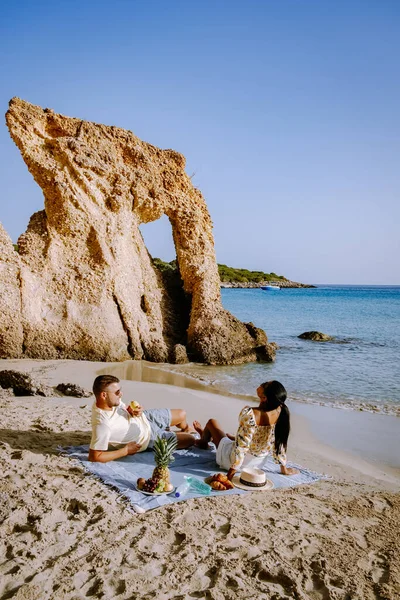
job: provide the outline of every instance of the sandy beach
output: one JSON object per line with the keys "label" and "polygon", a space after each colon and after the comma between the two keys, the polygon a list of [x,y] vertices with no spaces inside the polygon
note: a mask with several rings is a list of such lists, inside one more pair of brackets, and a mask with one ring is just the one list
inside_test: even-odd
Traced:
{"label": "sandy beach", "polygon": [[[2,470],[0,493],[1,567],[0,599],[76,599],[92,597],[112,599],[182,599],[186,598],[239,599],[390,599],[400,597],[399,540],[400,473],[397,418],[375,415],[291,403],[292,429],[288,451],[289,460],[332,477],[312,485],[266,493],[185,501],[141,515],[133,514],[118,498],[117,493],[86,474],[80,466],[58,452],[58,446],[85,444],[90,441],[90,409],[93,399],[26,397],[0,397],[2,410],[0,451]],[[213,416],[223,421],[227,430],[234,431],[243,399],[206,392],[204,386],[138,362],[131,367],[133,381],[123,380],[124,400],[136,399],[146,407],[185,407],[190,418],[204,421]],[[34,374],[36,378],[50,386],[69,381],[90,389],[95,375],[106,372],[117,374],[123,365],[70,361],[1,360],[0,369],[16,369]]]}

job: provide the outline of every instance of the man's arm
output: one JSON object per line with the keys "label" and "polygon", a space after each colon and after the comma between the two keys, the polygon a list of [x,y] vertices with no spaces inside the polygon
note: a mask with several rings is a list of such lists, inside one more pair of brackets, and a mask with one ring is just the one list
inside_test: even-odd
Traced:
{"label": "man's arm", "polygon": [[110,451],[104,451],[89,449],[89,461],[94,462],[98,462],[105,463],[120,458],[137,453],[140,449],[141,445],[134,442],[130,442],[123,447],[116,450]]}

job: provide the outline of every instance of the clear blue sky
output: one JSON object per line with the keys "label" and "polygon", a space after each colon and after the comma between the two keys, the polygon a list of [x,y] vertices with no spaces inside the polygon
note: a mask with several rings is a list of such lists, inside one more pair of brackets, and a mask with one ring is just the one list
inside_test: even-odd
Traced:
{"label": "clear blue sky", "polygon": [[[10,97],[16,96],[63,114],[130,129],[139,137],[162,148],[174,148],[186,156],[188,173],[204,194],[213,220],[217,261],[237,267],[274,271],[296,280],[314,283],[345,283],[400,284],[400,118],[400,2],[396,0],[174,0],[57,1],[40,0],[9,3],[2,8],[0,36],[0,101],[5,114]],[[44,207],[42,195],[3,124],[0,131],[0,219],[15,242],[24,230],[32,213]],[[174,255],[170,225],[165,219],[143,227],[144,238],[152,255],[171,261]]]}

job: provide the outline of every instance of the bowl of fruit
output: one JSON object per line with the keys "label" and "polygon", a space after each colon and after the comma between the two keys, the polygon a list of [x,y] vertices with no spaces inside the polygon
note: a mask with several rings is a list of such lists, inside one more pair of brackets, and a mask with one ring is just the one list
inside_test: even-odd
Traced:
{"label": "bowl of fruit", "polygon": [[164,480],[152,477],[148,479],[139,478],[136,485],[137,489],[143,493],[147,495],[157,495],[168,494],[174,491],[175,487],[171,483]]}

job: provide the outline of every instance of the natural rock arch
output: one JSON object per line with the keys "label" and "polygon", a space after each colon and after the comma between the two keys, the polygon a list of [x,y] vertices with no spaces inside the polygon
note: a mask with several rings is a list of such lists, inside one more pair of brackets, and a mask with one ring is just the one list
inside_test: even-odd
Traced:
{"label": "natural rock arch", "polygon": [[[162,150],[140,140],[130,131],[66,117],[14,97],[6,116],[9,131],[32,175],[44,192],[45,209],[33,215],[26,231],[18,240],[19,254],[11,257],[19,271],[20,307],[23,341],[18,338],[18,354],[44,358],[78,358],[96,360],[121,360],[132,357],[161,362],[171,360],[175,344],[184,342],[192,358],[212,364],[240,363],[258,358],[272,360],[274,352],[264,333],[250,324],[243,324],[222,308],[220,294],[220,283],[215,256],[211,220],[204,199],[185,172],[185,158],[174,150]],[[177,325],[177,315],[182,308],[160,272],[155,269],[139,229],[140,224],[158,219],[164,213],[171,223],[177,259],[185,293],[190,300],[186,315],[188,326],[184,341]],[[0,345],[2,355],[8,354]]]}

